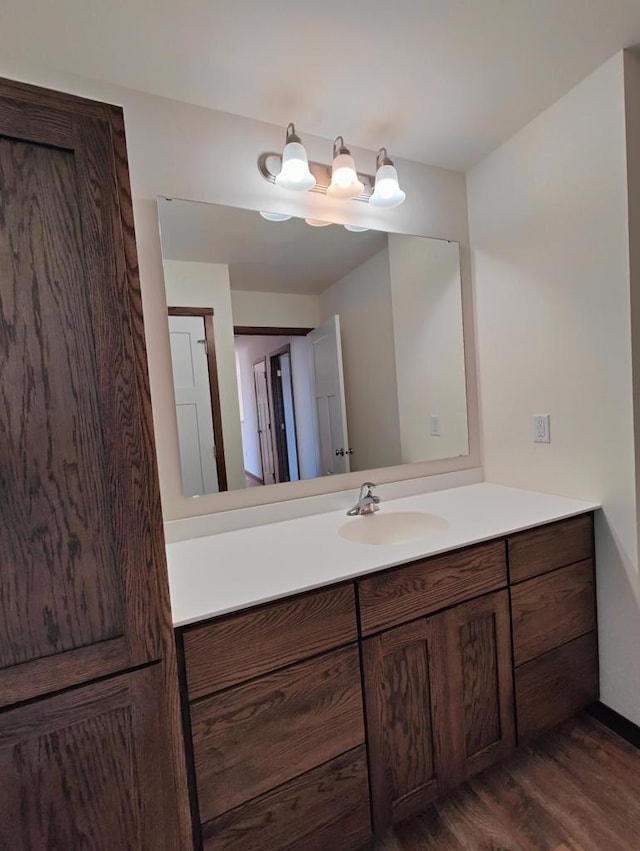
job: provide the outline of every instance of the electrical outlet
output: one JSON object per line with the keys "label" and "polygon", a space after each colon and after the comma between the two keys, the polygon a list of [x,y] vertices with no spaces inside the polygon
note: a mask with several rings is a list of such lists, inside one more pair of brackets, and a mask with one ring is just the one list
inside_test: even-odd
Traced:
{"label": "electrical outlet", "polygon": [[441,437],[441,429],[440,416],[438,415],[432,414],[430,420],[431,418],[431,436],[436,437]]}
{"label": "electrical outlet", "polygon": [[550,414],[539,414],[532,417],[533,429],[533,443],[550,443]]}

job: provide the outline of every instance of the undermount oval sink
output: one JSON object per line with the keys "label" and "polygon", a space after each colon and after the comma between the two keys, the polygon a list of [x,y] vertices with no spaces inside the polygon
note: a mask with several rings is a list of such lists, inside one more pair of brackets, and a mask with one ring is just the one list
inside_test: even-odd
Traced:
{"label": "undermount oval sink", "polygon": [[443,517],[423,512],[386,512],[382,511],[368,515],[363,515],[347,522],[338,529],[338,534],[343,538],[350,541],[369,545],[392,545],[403,544],[427,536],[432,533],[444,531],[449,528],[449,523]]}

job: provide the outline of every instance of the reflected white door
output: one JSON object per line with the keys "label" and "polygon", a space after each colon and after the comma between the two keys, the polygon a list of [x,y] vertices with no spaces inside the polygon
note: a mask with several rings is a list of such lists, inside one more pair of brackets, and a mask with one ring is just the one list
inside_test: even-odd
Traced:
{"label": "reflected white door", "polygon": [[266,363],[264,360],[254,365],[254,379],[256,396],[258,432],[263,474],[262,478],[265,485],[275,483],[275,462],[273,450],[271,430],[271,421],[266,374]]}
{"label": "reflected white door", "polygon": [[310,345],[310,354],[317,429],[317,450],[320,475],[350,472],[349,458],[343,368],[339,317],[335,315],[307,335]]}
{"label": "reflected white door", "polygon": [[217,472],[209,376],[205,339],[204,319],[200,316],[175,316],[169,315],[169,326],[182,476],[183,492],[186,497],[219,491]]}

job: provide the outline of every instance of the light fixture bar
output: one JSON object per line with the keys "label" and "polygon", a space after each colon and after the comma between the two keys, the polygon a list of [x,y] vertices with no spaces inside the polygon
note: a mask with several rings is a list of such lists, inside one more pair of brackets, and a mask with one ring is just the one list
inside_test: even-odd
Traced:
{"label": "light fixture bar", "polygon": [[[258,169],[263,179],[272,184],[276,183],[276,175],[281,171],[282,159],[281,154],[270,152],[265,152],[260,155],[257,162]],[[310,161],[308,165],[311,173],[316,179],[316,184],[308,191],[326,195],[331,181],[331,165]],[[351,200],[355,200],[367,203],[373,191],[375,179],[372,175],[357,172],[358,178],[364,185],[363,192]]]}

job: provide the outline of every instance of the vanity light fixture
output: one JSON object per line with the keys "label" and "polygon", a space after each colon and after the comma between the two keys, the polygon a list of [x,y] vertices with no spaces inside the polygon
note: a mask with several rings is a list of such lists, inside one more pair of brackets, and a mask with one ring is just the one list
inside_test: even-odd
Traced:
{"label": "vanity light fixture", "polygon": [[397,171],[385,148],[381,148],[378,152],[376,163],[376,173],[374,191],[368,201],[372,206],[380,208],[392,208],[398,206],[404,202],[406,194],[399,186]]}
{"label": "vanity light fixture", "polygon": [[344,224],[345,229],[351,232],[364,232],[370,230],[369,228],[361,226],[350,224]]}
{"label": "vanity light fixture", "polygon": [[364,192],[364,183],[358,179],[354,161],[349,150],[345,145],[343,137],[339,136],[334,140],[333,151],[333,158],[331,182],[327,190],[327,195],[332,198],[343,199],[352,199]]}
{"label": "vanity light fixture", "polygon": [[[307,160],[307,152],[295,130],[294,123],[289,123],[286,132],[286,144],[281,155],[274,152],[264,152],[258,157],[257,166],[262,177],[267,181],[289,190],[312,191],[326,195],[335,200],[356,200],[380,208],[390,208],[400,205],[406,198],[405,192],[399,187],[397,171],[385,148],[379,148],[376,161],[377,172],[374,176],[357,171],[354,160],[341,135],[337,136],[333,144],[333,159],[331,165]],[[273,219],[282,221],[286,219]]]}
{"label": "vanity light fixture", "polygon": [[268,221],[275,222],[279,222],[286,221],[292,218],[292,216],[287,214],[272,212],[264,211],[260,211],[260,216]]}
{"label": "vanity light fixture", "polygon": [[309,168],[307,153],[295,131],[294,123],[290,123],[287,127],[286,136],[286,143],[282,155],[282,167],[280,172],[275,178],[276,184],[282,188],[300,191],[308,191],[315,185],[316,180]]}

